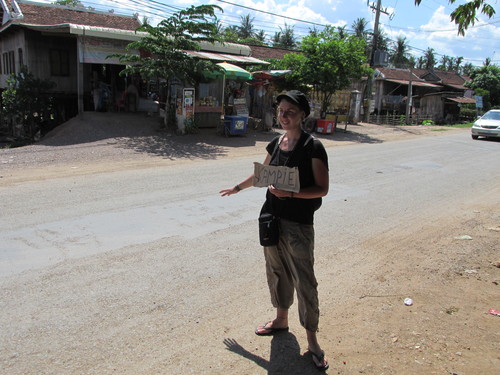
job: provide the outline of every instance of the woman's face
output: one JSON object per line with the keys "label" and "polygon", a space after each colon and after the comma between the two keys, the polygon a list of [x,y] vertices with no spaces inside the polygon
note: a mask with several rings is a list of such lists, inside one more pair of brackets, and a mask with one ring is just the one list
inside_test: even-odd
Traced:
{"label": "woman's face", "polygon": [[304,112],[296,105],[292,103],[285,99],[282,99],[279,103],[277,109],[277,116],[278,120],[281,125],[285,130],[300,127],[302,121],[304,117]]}

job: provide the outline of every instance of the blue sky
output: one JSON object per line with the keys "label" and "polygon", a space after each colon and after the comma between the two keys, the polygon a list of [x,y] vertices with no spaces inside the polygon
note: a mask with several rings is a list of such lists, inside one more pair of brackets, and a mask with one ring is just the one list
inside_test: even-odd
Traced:
{"label": "blue sky", "polygon": [[[239,24],[242,16],[251,15],[256,30],[264,30],[269,38],[286,25],[293,26],[296,36],[304,35],[315,24],[324,25],[345,26],[348,31],[357,18],[365,18],[369,23],[369,28],[373,29],[375,14],[370,8],[366,0],[218,0],[197,1],[188,0],[82,0],[82,4],[104,11],[114,9],[116,13],[125,14],[139,13],[140,17],[146,16],[152,21],[170,15],[178,9],[196,5],[211,3],[219,6],[225,10],[218,15],[223,25]],[[414,6],[414,0],[382,0],[382,7],[388,14],[381,14],[380,24],[387,37],[395,41],[399,35],[406,37],[412,53],[417,57],[422,56],[427,47],[433,48],[438,62],[443,55],[454,57],[463,57],[464,61],[480,67],[488,56],[494,64],[500,65],[500,11],[497,0],[485,0],[497,10],[497,14],[491,20],[481,14],[474,25],[467,30],[465,36],[458,36],[457,27],[450,19],[450,14],[457,5],[466,1],[460,0],[450,5],[447,0],[423,0],[420,6]],[[376,5],[376,0],[369,2]]]}

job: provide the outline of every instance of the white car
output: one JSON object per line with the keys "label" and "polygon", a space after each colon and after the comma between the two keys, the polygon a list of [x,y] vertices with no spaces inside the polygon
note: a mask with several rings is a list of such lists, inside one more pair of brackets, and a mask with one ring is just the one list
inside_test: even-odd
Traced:
{"label": "white car", "polygon": [[500,109],[492,109],[475,121],[471,129],[471,135],[473,139],[478,139],[479,136],[490,138],[488,137],[492,137],[500,138]]}

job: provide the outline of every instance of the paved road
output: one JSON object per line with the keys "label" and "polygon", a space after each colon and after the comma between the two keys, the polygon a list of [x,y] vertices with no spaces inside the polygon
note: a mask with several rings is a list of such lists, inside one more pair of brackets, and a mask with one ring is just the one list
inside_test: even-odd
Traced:
{"label": "paved road", "polygon": [[[229,230],[241,224],[248,223],[248,242],[255,236],[253,223],[263,198],[264,190],[254,188],[225,199],[218,197],[217,191],[238,182],[251,172],[254,157],[230,160],[202,161],[177,167],[173,166],[151,169],[55,179],[0,189],[2,216],[0,220],[0,276],[13,275],[23,271],[52,265],[66,259],[78,258],[151,242],[167,237],[180,236],[189,239],[200,237],[219,230]],[[441,210],[460,203],[467,196],[484,193],[499,186],[500,166],[500,146],[498,142],[472,141],[466,133],[377,144],[332,148],[328,149],[331,171],[331,191],[318,215],[318,224],[325,222],[338,229],[337,240],[351,241],[352,236],[361,239],[388,228],[428,210]]]}
{"label": "paved road", "polygon": [[[186,162],[166,167],[60,178],[0,187],[0,306],[0,358],[5,374],[166,374],[189,373],[224,374],[317,374],[310,361],[303,358],[305,335],[298,327],[295,309],[291,311],[291,333],[281,339],[263,340],[252,334],[252,327],[273,314],[265,284],[261,250],[257,242],[256,219],[265,191],[253,188],[231,197],[220,198],[217,191],[240,181],[250,173],[254,158],[244,158]],[[412,350],[387,348],[387,338],[396,328],[391,320],[385,332],[375,331],[369,324],[372,313],[387,314],[386,306],[358,298],[370,288],[377,294],[384,283],[374,279],[382,276],[372,270],[386,265],[396,247],[394,238],[416,238],[425,225],[441,225],[442,218],[476,206],[464,205],[477,193],[497,207],[500,199],[500,143],[471,140],[467,132],[392,142],[328,148],[331,170],[331,191],[316,217],[316,266],[320,287],[322,319],[321,339],[336,371],[345,368],[357,373],[383,373],[392,354],[402,373],[417,365]],[[461,325],[458,336],[465,339],[459,346],[448,343],[453,353],[471,344]],[[396,278],[403,251],[398,262],[391,263],[384,271]],[[406,319],[426,318],[425,310]],[[483,358],[482,346],[470,351]],[[348,365],[342,364],[342,350],[346,350]],[[343,318],[347,327],[338,327],[337,317]],[[413,334],[407,339],[413,348],[417,339]],[[408,290],[385,285],[394,293]],[[426,336],[421,339],[432,344],[436,338]],[[421,267],[411,280],[420,280]],[[352,314],[351,308],[361,308],[360,314]],[[358,331],[344,333],[352,325]],[[452,362],[468,362],[468,356]],[[404,336],[406,325],[398,332]],[[372,305],[373,311],[363,309]]]}

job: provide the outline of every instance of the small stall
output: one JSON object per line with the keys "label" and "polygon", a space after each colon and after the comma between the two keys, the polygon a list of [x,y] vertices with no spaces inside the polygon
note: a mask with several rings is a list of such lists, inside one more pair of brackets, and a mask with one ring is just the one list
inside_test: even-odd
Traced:
{"label": "small stall", "polygon": [[252,79],[251,73],[240,67],[225,62],[217,64],[224,69],[223,81],[222,100],[223,107],[221,113],[221,118],[223,118],[222,129],[219,129],[221,133],[225,134],[226,136],[243,134],[247,132],[248,118],[249,114],[245,96],[247,87],[245,82]]}
{"label": "small stall", "polygon": [[171,96],[175,102],[177,123],[181,130],[186,131],[186,127],[192,125],[192,120],[197,128],[216,128],[221,134],[234,135],[246,133],[249,113],[246,102],[247,86],[246,81],[251,80],[251,73],[235,65],[227,63],[218,63],[222,71],[204,73],[206,81],[198,84],[191,88],[184,87],[180,82],[172,86]]}

